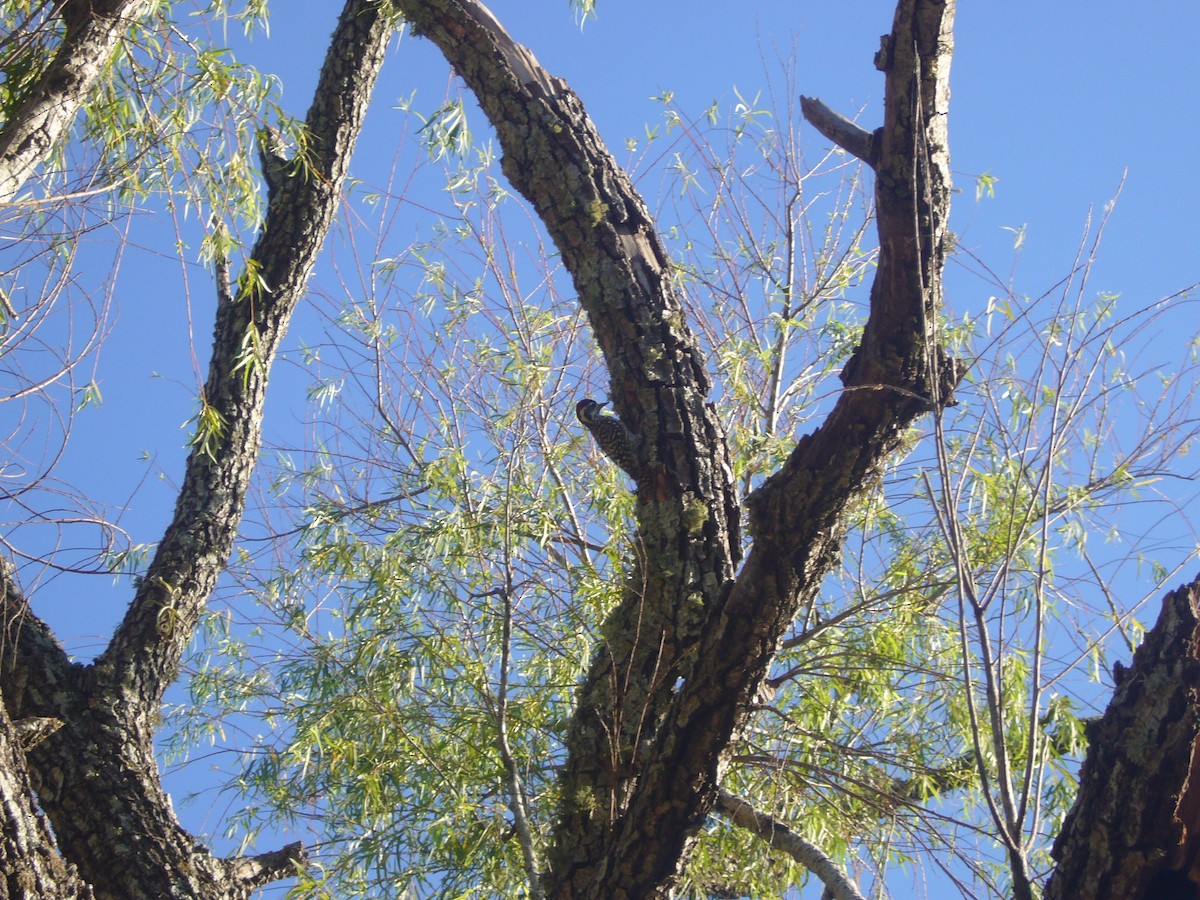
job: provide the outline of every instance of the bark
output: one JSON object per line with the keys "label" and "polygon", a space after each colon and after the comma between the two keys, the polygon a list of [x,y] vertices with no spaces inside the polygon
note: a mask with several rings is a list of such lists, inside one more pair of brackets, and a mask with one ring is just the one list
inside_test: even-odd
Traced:
{"label": "bark", "polygon": [[58,852],[54,838],[45,819],[40,812],[30,785],[22,746],[26,743],[0,703],[0,900],[11,898],[44,898],[48,900],[89,900],[93,896],[90,888]]}
{"label": "bark", "polygon": [[65,24],[65,35],[53,59],[0,131],[0,204],[10,202],[37,167],[66,134],[93,85],[106,68],[119,41],[151,5],[150,0],[68,0],[58,5]]}
{"label": "bark", "polygon": [[39,716],[62,720],[64,726],[27,755],[32,779],[64,853],[101,897],[245,897],[260,884],[289,875],[304,856],[299,844],[253,858],[215,859],[181,827],[161,786],[153,745],[155,722],[165,688],[177,677],[180,660],[234,542],[259,444],[268,371],[331,224],[347,169],[393,24],[386,2],[348,0],[331,41],[307,121],[308,153],[302,166],[294,162],[291,177],[277,171],[269,182],[267,218],[250,255],[257,265],[257,277],[244,277],[235,293],[224,265],[218,267],[218,300],[213,348],[203,399],[223,423],[210,448],[195,448],[189,457],[174,515],[122,621],[106,649],[92,665],[72,665],[52,634],[34,615],[8,572],[0,573],[4,633],[0,661],[5,703],[12,718]]}
{"label": "bark", "polygon": [[506,177],[534,205],[570,272],[610,371],[612,407],[635,436],[639,459],[637,497],[638,561],[625,586],[621,603],[603,628],[607,640],[597,649],[566,740],[568,755],[552,880],[560,891],[586,897],[572,872],[579,868],[583,882],[608,851],[605,838],[627,803],[629,791],[644,762],[644,750],[664,715],[702,622],[731,581],[740,552],[739,509],[721,421],[707,399],[710,381],[671,279],[670,261],[642,199],[603,145],[576,94],[541,68],[530,52],[512,41],[483,5],[473,2],[401,0],[397,5],[416,31],[436,43],[474,92],[499,135]]}
{"label": "bark", "polygon": [[1200,897],[1200,788],[1196,774],[1200,769],[1200,578],[1166,596],[1158,620],[1134,655],[1131,668],[1115,667],[1116,690],[1103,717],[1088,727],[1089,746],[1081,771],[1077,797],[1051,852],[1057,864],[1044,893],[1045,900],[1159,900]]}
{"label": "bark", "polygon": [[732,576],[740,555],[739,516],[719,418],[707,401],[709,379],[669,277],[671,264],[643,202],[602,144],[576,96],[507,35],[487,10],[474,0],[398,0],[397,5],[419,33],[433,41],[469,85],[499,135],[505,174],[539,213],[571,274],[611,374],[613,407],[637,438],[642,458],[637,487],[638,562],[578,696],[562,780],[562,804],[546,881],[550,897],[647,898],[668,896],[691,842],[716,800],[722,764],[784,632],[837,558],[844,511],[865,490],[915,418],[946,403],[960,373],[935,344],[950,188],[946,128],[953,2],[903,0],[876,64],[886,73],[884,126],[867,139],[849,130],[851,150],[865,156],[876,170],[880,260],[861,346],[843,373],[845,389],[825,425],[802,439],[786,465],[748,499],[754,544],[740,575]]}
{"label": "bark", "polygon": [[825,886],[822,896],[837,900],[866,900],[848,875],[814,844],[808,841],[781,821],[756,809],[748,802],[723,789],[719,791],[716,807],[718,812],[740,827],[753,833],[768,843],[771,847],[787,854],[800,863],[820,879]]}

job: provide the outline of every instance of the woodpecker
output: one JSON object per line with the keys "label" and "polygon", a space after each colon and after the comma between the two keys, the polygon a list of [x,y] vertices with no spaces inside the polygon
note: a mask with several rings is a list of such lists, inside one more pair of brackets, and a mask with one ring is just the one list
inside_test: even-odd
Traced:
{"label": "woodpecker", "polygon": [[616,416],[602,414],[602,409],[607,403],[599,403],[591,399],[582,399],[576,406],[577,419],[590,431],[601,450],[628,474],[636,479],[639,468],[633,435]]}

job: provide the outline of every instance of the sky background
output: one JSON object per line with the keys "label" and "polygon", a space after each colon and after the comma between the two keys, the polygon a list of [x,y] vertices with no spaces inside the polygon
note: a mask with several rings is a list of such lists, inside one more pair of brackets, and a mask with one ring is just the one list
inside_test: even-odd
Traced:
{"label": "sky background", "polygon": [[[1200,3],[1154,4],[1154,15],[1134,13],[1115,3],[965,4],[958,12],[950,121],[951,158],[957,190],[950,224],[960,243],[1031,296],[1047,290],[1068,271],[1090,214],[1100,212],[1124,183],[1091,285],[1141,305],[1200,279],[1194,248],[1200,185],[1192,174],[1200,145],[1200,65],[1187,42],[1200,24]],[[883,80],[871,63],[881,35],[890,29],[891,4],[744,2],[733,19],[726,4],[609,2],[581,29],[564,3],[497,2],[492,8],[514,37],[529,46],[551,72],[567,79],[620,159],[626,141],[662,124],[663,105],[654,98],[673,91],[675,106],[698,117],[715,101],[728,106],[739,94],[769,101],[768,77],[779,91],[782,65],[794,52],[798,89],[872,128],[879,123]],[[169,517],[173,485],[181,474],[186,432],[179,427],[193,414],[197,370],[206,369],[212,302],[211,284],[192,256],[185,285],[179,262],[161,250],[162,221],[137,215],[126,226],[133,242],[116,277],[115,316],[96,374],[104,404],[79,416],[59,477],[84,482],[97,503],[128,509],[120,522],[137,541],[154,541]],[[407,38],[394,44],[356,155],[352,174],[369,182],[386,178],[403,125],[396,104],[416,92],[414,107],[428,114],[444,100],[451,79],[445,61],[428,43]],[[234,26],[227,37],[238,58],[282,79],[284,107],[302,117],[336,13],[330,3],[293,3],[276,10],[268,39],[258,34],[247,46]],[[279,434],[303,384],[285,384],[281,366],[273,375],[269,432]],[[952,262],[948,306],[956,313],[979,309],[987,299],[988,287],[957,276]],[[41,594],[46,614],[76,616],[78,584]],[[652,155],[635,176],[653,209],[663,180]],[[994,199],[975,202],[975,177],[986,172],[997,179]],[[468,101],[471,126],[478,140],[490,134],[484,116]],[[288,338],[292,354],[304,338],[303,313]],[[332,273],[318,265],[314,286],[329,288]],[[101,260],[120,236],[98,235]],[[1013,229],[1025,229],[1021,254],[1013,252]],[[112,619],[121,614],[124,589],[112,597]],[[824,139],[807,129],[806,140],[825,146]],[[104,282],[108,270],[92,270],[90,276]],[[63,637],[85,637],[67,627]],[[88,584],[89,597],[103,586]]]}
{"label": "sky background", "polygon": [[[1200,27],[1200,2],[1045,2],[962,3],[951,78],[950,151],[957,189],[950,223],[961,244],[1013,279],[1019,293],[1037,295],[1067,273],[1090,212],[1104,208],[1124,182],[1091,287],[1120,294],[1139,306],[1200,280],[1196,254],[1200,133],[1200,60],[1194,46]],[[570,83],[614,152],[662,121],[662,104],[652,98],[671,90],[676,107],[697,117],[715,100],[723,105],[782,86],[781,63],[794,55],[798,89],[873,129],[880,123],[883,81],[871,63],[881,35],[890,30],[893,8],[889,2],[662,2],[607,0],[581,29],[564,1],[496,0],[490,7],[516,40],[528,46],[547,69]],[[180,426],[194,413],[196,359],[206,369],[213,291],[200,267],[190,265],[186,282],[156,219],[135,216],[127,225],[132,244],[116,277],[113,328],[95,371],[105,402],[82,413],[57,474],[109,510],[136,542],[154,542],[169,519],[189,433]],[[296,116],[304,115],[339,4],[323,0],[275,0],[269,36],[243,41],[235,25],[227,36],[238,58],[282,79],[284,105]],[[394,42],[352,170],[366,181],[386,178],[404,122],[396,102],[415,93],[415,109],[436,109],[453,82],[446,63],[432,45],[407,38]],[[129,597],[127,584],[104,577],[71,576],[25,566],[21,573],[35,606],[73,651],[86,660],[100,650]],[[273,382],[267,441],[286,445],[303,419],[305,381],[278,367]],[[185,825],[205,834],[219,830],[225,802],[176,803]],[[948,305],[958,313],[983,307],[988,288],[952,272]],[[1197,323],[1177,318],[1161,327],[1161,366],[1172,365]],[[654,208],[662,174],[647,162],[635,178]],[[187,792],[205,783],[202,762],[172,776],[174,789]],[[975,178],[985,171],[997,179],[994,198],[975,202]],[[490,133],[482,114],[468,102],[472,129],[481,141]],[[111,232],[96,237],[98,260],[120,240]],[[306,332],[303,313],[288,338],[292,356]],[[31,551],[56,537],[19,533]],[[1026,241],[1019,257],[1013,256],[1013,230],[1024,228]],[[330,284],[331,272],[319,266],[315,284]],[[826,142],[808,128],[805,139],[818,147]]]}

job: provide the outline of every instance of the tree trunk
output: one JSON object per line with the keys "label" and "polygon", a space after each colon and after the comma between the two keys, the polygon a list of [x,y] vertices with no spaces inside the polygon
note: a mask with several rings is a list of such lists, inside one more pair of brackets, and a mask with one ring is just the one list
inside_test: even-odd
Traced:
{"label": "tree trunk", "polygon": [[[218,300],[212,357],[202,399],[216,424],[189,456],[175,512],[128,609],[105,651],[90,665],[72,664],[47,627],[35,617],[8,569],[0,571],[0,614],[5,624],[0,653],[3,698],[11,718],[42,717],[60,720],[63,727],[26,755],[29,777],[65,855],[100,898],[245,898],[260,885],[291,874],[304,855],[298,843],[257,857],[215,858],[180,826],[161,782],[152,740],[163,693],[178,675],[179,663],[235,540],[258,450],[269,369],[333,220],[351,156],[395,21],[382,0],[348,0],[331,41],[306,123],[307,143],[303,163],[275,160],[267,167],[268,212],[250,256],[256,267],[235,294],[224,261],[217,262]],[[96,3],[81,23],[68,22],[67,43],[100,15]],[[5,833],[13,842],[37,823],[18,814],[21,828]],[[17,792],[26,781],[15,767],[4,771]],[[21,168],[15,164],[4,172],[19,185]],[[27,126],[42,139],[51,132],[33,122]],[[79,99],[73,95],[60,101],[67,106]]]}
{"label": "tree trunk", "polygon": [[1200,767],[1200,578],[1166,595],[1158,620],[1134,655],[1131,667],[1114,666],[1116,690],[1103,717],[1088,727],[1089,746],[1081,771],[1077,798],[1051,851],[1057,864],[1044,893],[1045,900],[1165,900],[1200,897],[1200,778],[1194,778]]}
{"label": "tree trunk", "polygon": [[845,389],[825,425],[802,439],[786,465],[747,500],[755,543],[740,573],[739,511],[719,415],[707,401],[710,380],[670,278],[671,263],[644,203],[601,142],[575,94],[538,64],[477,0],[397,0],[416,32],[432,40],[469,85],[498,133],[506,176],[537,210],[563,257],[610,371],[613,407],[635,436],[641,456],[637,487],[638,560],[578,697],[561,783],[562,801],[546,879],[548,896],[566,898],[649,898],[669,896],[692,841],[715,802],[724,758],[792,618],[837,560],[844,513],[869,485],[915,418],[946,403],[959,374],[936,343],[950,186],[945,123],[954,2],[903,0],[876,64],[886,75],[884,126],[872,135],[847,123],[839,133],[876,168],[880,259],[862,344],[843,374]]}

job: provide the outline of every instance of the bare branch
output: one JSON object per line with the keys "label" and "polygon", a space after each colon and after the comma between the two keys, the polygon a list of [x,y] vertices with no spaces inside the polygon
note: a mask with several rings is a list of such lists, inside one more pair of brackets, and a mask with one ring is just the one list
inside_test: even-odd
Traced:
{"label": "bare branch", "polygon": [[755,808],[747,801],[724,789],[719,789],[715,809],[735,824],[750,831],[768,843],[772,848],[786,853],[818,877],[825,884],[827,893],[837,900],[866,900],[847,874],[817,846],[804,838],[781,821]]}
{"label": "bare branch", "polygon": [[817,98],[801,97],[801,108],[805,119],[834,144],[850,153],[874,168],[878,161],[878,131],[870,132],[831,109]]}

